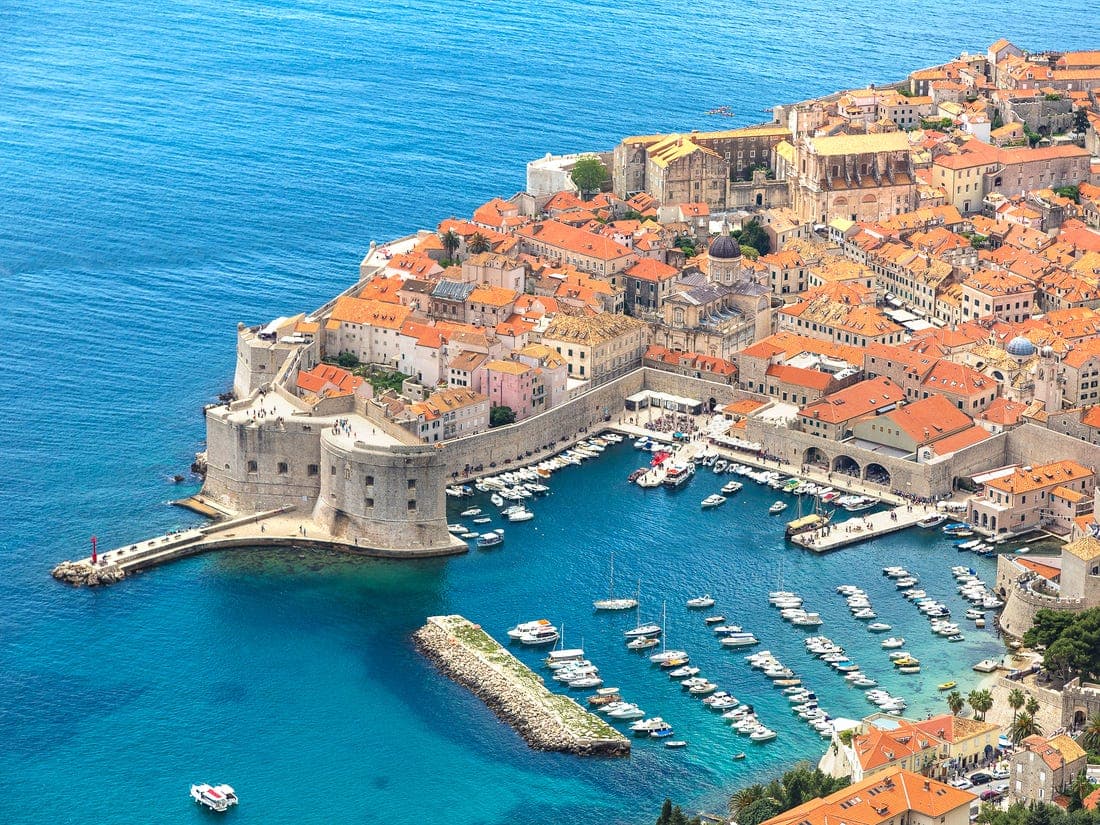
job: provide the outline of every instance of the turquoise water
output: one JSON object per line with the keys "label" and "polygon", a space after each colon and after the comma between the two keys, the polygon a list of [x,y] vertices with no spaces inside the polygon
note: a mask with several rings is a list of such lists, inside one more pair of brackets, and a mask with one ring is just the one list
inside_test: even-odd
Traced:
{"label": "turquoise water", "polygon": [[[349,563],[245,553],[190,560],[101,591],[68,591],[47,578],[56,560],[85,554],[90,533],[109,547],[194,520],[165,503],[189,490],[167,483],[202,445],[201,407],[231,381],[235,325],[317,305],[348,282],[365,247],[522,187],[524,161],[547,152],[611,146],[622,134],[729,124],[698,113],[731,104],[740,124],[759,120],[765,105],[897,75],[1006,35],[1031,48],[1095,45],[1090,3],[1040,0],[1013,17],[1002,3],[869,3],[854,20],[820,3],[731,4],[475,3],[220,2],[88,3],[0,2],[0,322],[5,344],[0,380],[3,474],[0,478],[0,822],[191,822],[201,816],[184,795],[192,780],[230,781],[246,800],[233,818],[250,822],[453,821],[637,822],[651,819],[660,798],[717,806],[725,789],[818,750],[816,736],[788,721],[779,738],[735,765],[726,757],[744,744],[620,645],[620,618],[594,617],[587,606],[603,587],[608,554],[614,547],[623,577],[642,577],[650,614],[667,598],[672,639],[701,659],[708,674],[775,717],[760,677],[715,644],[681,601],[702,589],[808,675],[838,713],[865,709],[829,670],[803,657],[798,634],[761,604],[785,558],[785,579],[831,620],[824,630],[852,647],[869,669],[883,663],[831,589],[842,578],[868,585],[886,620],[898,626],[917,617],[877,573],[885,561],[910,564],[941,592],[955,557],[910,534],[820,559],[786,550],[763,511],[769,497],[749,491],[716,513],[699,513],[707,477],[677,496],[626,488],[630,451],[563,474],[533,523],[515,526],[500,551],[420,564]],[[680,754],[642,746],[628,762],[586,762],[530,752],[465,692],[442,680],[411,651],[406,638],[427,614],[461,610],[495,632],[535,614],[554,617],[648,710],[669,717],[692,746]],[[929,667],[911,683],[926,688],[954,673],[929,635],[912,646]],[[949,653],[968,663],[990,649],[990,638],[975,633]]]}

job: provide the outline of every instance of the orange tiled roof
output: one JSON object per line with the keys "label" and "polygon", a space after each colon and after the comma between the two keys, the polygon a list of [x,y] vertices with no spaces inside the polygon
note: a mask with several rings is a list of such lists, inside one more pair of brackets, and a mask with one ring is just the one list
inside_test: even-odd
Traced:
{"label": "orange tiled roof", "polygon": [[972,422],[969,416],[957,408],[946,398],[937,394],[905,405],[883,415],[896,424],[914,441],[922,445],[932,442],[943,436],[968,427]]}
{"label": "orange tiled roof", "polygon": [[1065,459],[1047,464],[1035,466],[1030,469],[1017,468],[1012,475],[987,481],[985,485],[1007,493],[1025,493],[1082,479],[1092,476],[1092,471],[1069,459]]}
{"label": "orange tiled roof", "polygon": [[358,324],[387,329],[400,329],[411,312],[410,308],[396,304],[386,303],[376,300],[362,299],[345,296],[339,298],[334,306],[330,316],[331,321]]}
{"label": "orange tiled roof", "polygon": [[483,285],[475,288],[467,298],[467,303],[474,303],[497,307],[503,307],[514,302],[518,295],[513,289]]}
{"label": "orange tiled roof", "polygon": [[624,274],[627,276],[651,282],[660,282],[674,278],[679,274],[679,270],[672,266],[657,260],[649,258],[643,258],[627,269]]}
{"label": "orange tiled roof", "polygon": [[800,415],[807,418],[833,423],[841,423],[873,413],[877,410],[890,405],[895,405],[905,397],[901,388],[884,376],[865,380],[827,396],[815,403],[802,408]]}
{"label": "orange tiled roof", "polygon": [[833,378],[830,374],[816,370],[784,365],[770,365],[766,371],[766,376],[774,378],[783,383],[806,388],[823,391],[827,390],[833,382]]}
{"label": "orange tiled roof", "polygon": [[608,238],[575,228],[554,220],[549,220],[519,228],[516,234],[566,251],[607,261],[614,260],[634,254],[630,250]]}

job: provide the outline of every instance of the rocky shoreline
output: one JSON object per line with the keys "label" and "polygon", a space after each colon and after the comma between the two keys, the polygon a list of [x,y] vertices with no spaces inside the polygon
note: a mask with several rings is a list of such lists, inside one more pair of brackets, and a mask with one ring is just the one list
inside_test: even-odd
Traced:
{"label": "rocky shoreline", "polygon": [[63,561],[52,570],[51,575],[58,581],[75,586],[96,586],[116,583],[124,579],[127,575],[121,568],[113,564],[98,567],[86,562]]}
{"label": "rocky shoreline", "polygon": [[437,616],[428,618],[427,624],[413,635],[417,649],[443,673],[478,696],[501,720],[512,726],[532,749],[590,756],[625,756],[630,754],[630,741],[600,718],[586,711],[572,699],[549,691],[539,677],[498,644],[479,627],[460,616]]}

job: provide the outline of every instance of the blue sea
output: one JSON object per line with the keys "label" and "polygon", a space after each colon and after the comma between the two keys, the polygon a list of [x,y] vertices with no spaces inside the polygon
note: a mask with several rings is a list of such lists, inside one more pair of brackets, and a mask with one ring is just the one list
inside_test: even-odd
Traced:
{"label": "blue sea", "polygon": [[[959,646],[937,642],[878,571],[885,562],[911,565],[930,591],[956,600],[947,570],[958,556],[937,537],[903,534],[819,559],[784,546],[764,492],[750,488],[719,511],[701,513],[697,502],[718,483],[703,474],[681,493],[643,492],[622,482],[638,458],[628,447],[559,474],[535,521],[511,527],[504,548],[443,561],[402,564],[255,551],[191,559],[102,590],[66,590],[47,575],[58,560],[86,555],[91,534],[109,547],[196,520],[167,503],[196,487],[169,483],[203,444],[202,406],[231,384],[235,326],[313,307],[347,284],[371,239],[386,240],[522,188],[525,161],[552,152],[611,147],[624,134],[730,125],[700,113],[729,104],[741,125],[768,118],[765,106],[889,78],[1006,36],[1031,49],[1096,46],[1095,8],[1084,0],[1030,3],[872,2],[845,9],[821,2],[731,3],[483,2],[153,1],[0,0],[0,321],[4,355],[0,377],[0,823],[198,822],[204,816],[186,797],[191,781],[231,782],[244,800],[232,819],[260,823],[637,823],[650,821],[666,795],[690,807],[722,808],[727,791],[819,753],[822,746],[738,655],[720,649],[683,600],[704,590],[812,682],[835,713],[858,715],[871,707],[801,648],[801,636],[763,603],[779,576],[828,619],[824,629],[922,713],[940,702],[932,686],[950,677],[973,683],[967,665],[998,648],[991,635],[972,631]],[[551,616],[646,710],[670,719],[690,748],[674,753],[641,743],[629,761],[586,761],[531,752],[470,695],[438,676],[410,647],[409,636],[426,615],[459,611],[498,634],[522,619]],[[641,580],[645,613],[652,619],[666,601],[670,642],[688,649],[710,677],[759,708],[781,737],[751,748],[645,661],[624,651],[620,632],[631,617],[593,616],[613,549],[622,581]],[[833,586],[846,580],[869,588],[877,608],[927,664],[921,675],[897,682],[875,641],[849,617]]]}

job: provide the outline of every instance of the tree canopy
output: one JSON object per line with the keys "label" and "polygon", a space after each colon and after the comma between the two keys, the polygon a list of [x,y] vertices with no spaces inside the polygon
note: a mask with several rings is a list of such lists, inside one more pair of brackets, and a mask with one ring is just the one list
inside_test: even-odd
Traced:
{"label": "tree canopy", "polygon": [[577,161],[570,173],[570,178],[584,196],[599,191],[608,178],[608,171],[597,156],[586,156]]}
{"label": "tree canopy", "polygon": [[1016,803],[1003,810],[989,804],[982,805],[977,821],[981,825],[1100,825],[1100,812],[1083,810],[1066,811],[1056,805],[1046,804],[1038,804],[1026,805],[1022,803]]}
{"label": "tree canopy", "polygon": [[749,246],[757,250],[760,255],[767,255],[771,249],[770,237],[756,218],[753,218],[740,229],[731,233],[742,247]]}
{"label": "tree canopy", "polygon": [[490,412],[490,427],[496,427],[514,423],[516,419],[516,414],[514,410],[507,406],[492,406]]}
{"label": "tree canopy", "polygon": [[838,779],[824,774],[821,770],[806,763],[802,763],[766,784],[757,783],[741,789],[732,796],[729,804],[730,814],[740,825],[755,825],[815,798],[826,796],[848,785],[848,778]]}
{"label": "tree canopy", "polygon": [[1050,671],[1065,681],[1077,675],[1089,678],[1100,676],[1100,608],[1093,608],[1077,613],[1044,609],[1037,612],[1032,628],[1025,633],[1024,644],[1045,647],[1043,665]]}

